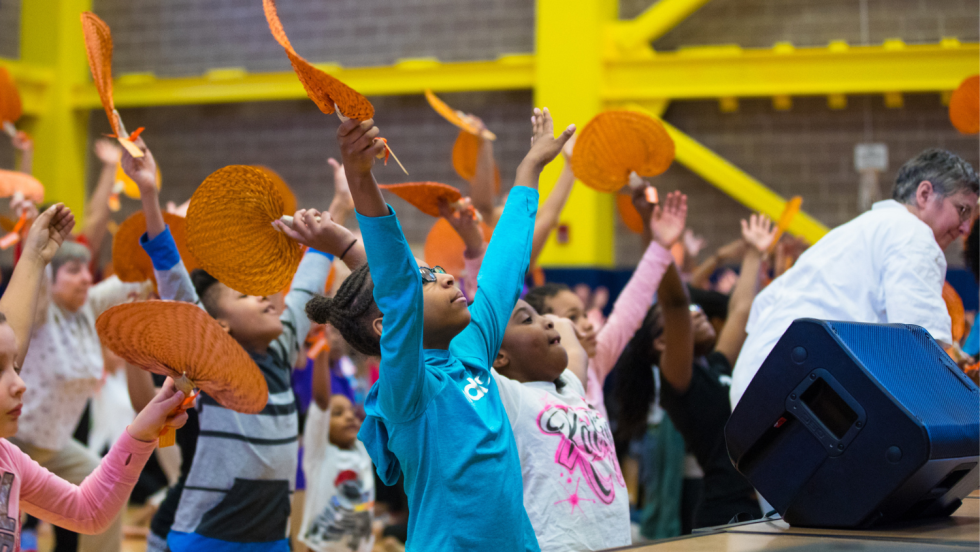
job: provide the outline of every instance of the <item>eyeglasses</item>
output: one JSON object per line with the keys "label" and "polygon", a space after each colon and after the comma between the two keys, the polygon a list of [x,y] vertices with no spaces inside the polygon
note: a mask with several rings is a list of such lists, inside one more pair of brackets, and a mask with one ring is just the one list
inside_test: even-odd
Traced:
{"label": "eyeglasses", "polygon": [[431,268],[427,267],[420,267],[419,270],[423,283],[424,284],[437,282],[437,274],[445,274],[446,272],[441,266],[436,266]]}
{"label": "eyeglasses", "polygon": [[949,201],[957,211],[958,216],[961,224],[968,221],[972,218],[973,212],[973,208],[968,204],[958,204],[952,201]]}

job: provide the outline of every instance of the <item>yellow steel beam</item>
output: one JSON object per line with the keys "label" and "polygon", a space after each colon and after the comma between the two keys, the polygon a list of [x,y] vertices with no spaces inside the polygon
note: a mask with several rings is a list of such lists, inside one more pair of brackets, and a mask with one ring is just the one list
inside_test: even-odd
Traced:
{"label": "yellow steel beam", "polygon": [[57,76],[46,84],[42,105],[37,109],[38,117],[28,118],[25,127],[35,140],[34,174],[46,187],[46,201],[61,201],[72,209],[79,223],[84,215],[86,150],[88,137],[88,110],[75,110],[71,91],[89,80],[79,13],[91,8],[91,0],[34,0],[21,3],[21,59],[25,67],[39,67]]}
{"label": "yellow steel beam", "polygon": [[[675,159],[716,187],[751,210],[763,213],[778,221],[786,203],[785,199],[731,163],[667,122],[661,121],[675,143]],[[828,232],[828,228],[820,222],[801,210],[794,219],[788,231],[802,238],[811,244],[815,243]],[[653,114],[642,105],[632,104],[629,108]]]}
{"label": "yellow steel beam", "polygon": [[[578,0],[572,8],[566,0],[538,0],[536,23],[536,69],[534,77],[534,105],[548,107],[554,116],[556,129],[562,129],[574,122],[581,128],[602,109],[600,93],[603,71],[604,23],[614,21],[618,4],[616,0]],[[568,228],[567,243],[558,243],[553,233],[538,259],[541,266],[583,266],[612,267],[614,260],[614,238],[613,195],[600,193],[579,184],[573,188],[560,222]],[[541,198],[546,198],[561,171],[563,160],[560,155],[540,175]]]}
{"label": "yellow steel beam", "polygon": [[617,49],[628,52],[647,45],[665,34],[708,2],[710,0],[660,0],[649,7],[640,15],[629,21],[618,21],[611,24],[609,28],[609,37]]}
{"label": "yellow steel beam", "polygon": [[20,94],[25,116],[37,116],[43,113],[46,103],[45,95],[48,87],[55,79],[55,74],[53,70],[47,67],[26,63],[20,61],[0,58],[0,67],[6,68],[11,75]]}
{"label": "yellow steel beam", "polygon": [[[322,64],[318,66],[365,95],[421,94],[426,88],[439,92],[528,89],[533,87],[535,73],[534,56],[530,54],[514,54],[487,61],[442,63],[434,59],[414,59],[402,60],[392,66],[355,68],[344,68],[338,65]],[[251,74],[242,69],[211,70],[207,75],[184,78],[157,79],[151,74],[124,75],[114,83],[114,100],[117,107],[221,103],[301,99],[307,96],[293,71]],[[75,89],[74,102],[79,108],[97,108],[101,105],[95,86],[90,83]]]}
{"label": "yellow steel beam", "polygon": [[899,41],[888,41],[880,46],[850,46],[840,42],[819,48],[796,48],[786,43],[771,49],[745,49],[735,46],[685,48],[672,53],[654,53],[648,48],[645,55],[608,60],[603,85],[603,98],[608,101],[622,101],[665,98],[680,99],[914,92],[935,92],[955,89],[964,78],[980,71],[980,44],[947,39],[937,44],[907,45]]}

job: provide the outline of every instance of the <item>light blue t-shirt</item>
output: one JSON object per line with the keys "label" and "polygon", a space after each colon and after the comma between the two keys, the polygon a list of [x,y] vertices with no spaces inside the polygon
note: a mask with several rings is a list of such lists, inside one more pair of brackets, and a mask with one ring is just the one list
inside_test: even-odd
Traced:
{"label": "light blue t-shirt", "polygon": [[410,512],[407,549],[411,551],[483,550],[492,552],[540,550],[524,507],[521,465],[513,434],[490,369],[522,287],[524,275],[528,267],[538,196],[537,191],[526,187],[514,187],[483,259],[469,325],[452,341],[449,350],[422,350],[423,294],[420,272],[392,209],[386,217],[358,217],[374,285],[374,298],[383,315],[380,377],[367,396],[365,407],[367,416],[357,437],[365,444],[382,480],[390,486],[404,473]]}

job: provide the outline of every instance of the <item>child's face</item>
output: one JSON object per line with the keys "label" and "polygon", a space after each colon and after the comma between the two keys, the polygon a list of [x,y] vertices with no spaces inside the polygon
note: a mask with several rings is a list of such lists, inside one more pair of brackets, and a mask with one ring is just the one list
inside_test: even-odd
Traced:
{"label": "child's face", "polygon": [[535,381],[551,382],[556,380],[566,368],[568,361],[567,353],[561,343],[559,334],[551,320],[538,314],[525,300],[518,300],[506,327],[500,351],[494,365],[501,374],[523,383]]}
{"label": "child's face", "polygon": [[[449,274],[435,274],[436,282],[423,282],[424,320],[424,338],[429,343],[448,342],[465,328],[470,323],[470,314],[465,296],[456,285],[455,278]],[[419,266],[429,268],[422,260],[416,259]]]}
{"label": "child's face", "polygon": [[54,281],[51,286],[51,295],[56,305],[70,312],[76,312],[83,306],[87,300],[89,288],[92,284],[92,276],[86,263],[79,261],[69,261],[62,265],[54,275]]}
{"label": "child's face", "polygon": [[596,353],[596,334],[595,329],[589,320],[582,300],[574,293],[568,290],[564,290],[552,297],[546,299],[545,303],[553,315],[570,319],[575,326],[583,347],[590,358],[594,357]]}
{"label": "child's face", "polygon": [[266,297],[244,295],[220,283],[216,283],[217,289],[213,292],[218,294],[216,303],[220,316],[216,319],[228,328],[229,334],[248,350],[263,353],[272,341],[279,337],[283,329],[275,304]]}
{"label": "child's face", "polygon": [[22,400],[26,387],[24,382],[19,375],[20,369],[14,362],[17,353],[16,340],[13,330],[3,322],[0,326],[0,371],[0,413],[0,437],[11,437],[17,433],[18,425],[18,420],[21,414]]}
{"label": "child's face", "polygon": [[329,406],[330,423],[329,430],[329,439],[331,443],[339,448],[348,449],[354,446],[361,423],[355,414],[353,406],[348,398],[343,395],[336,394],[331,396]]}

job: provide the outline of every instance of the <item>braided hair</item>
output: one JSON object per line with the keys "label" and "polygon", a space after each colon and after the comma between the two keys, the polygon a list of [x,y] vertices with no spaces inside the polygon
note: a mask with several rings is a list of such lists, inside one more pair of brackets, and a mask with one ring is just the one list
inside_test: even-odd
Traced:
{"label": "braided hair", "polygon": [[329,323],[339,331],[344,339],[357,351],[368,356],[381,356],[380,340],[372,328],[373,320],[381,315],[373,297],[373,284],[367,264],[363,264],[352,272],[344,281],[334,297],[316,296],[306,304],[306,312],[311,321],[321,324]]}
{"label": "braided hair", "polygon": [[546,306],[546,300],[556,296],[563,291],[570,291],[570,289],[566,284],[549,282],[528,291],[523,299],[528,303],[540,314],[551,314],[552,310]]}
{"label": "braided hair", "polygon": [[656,390],[652,367],[660,363],[660,354],[654,348],[652,343],[663,331],[663,318],[659,304],[653,305],[648,311],[641,326],[636,332],[616,363],[614,370],[617,374],[615,395],[617,399],[618,411],[616,435],[617,439],[628,440],[641,435],[645,429],[649,408],[655,396]]}

